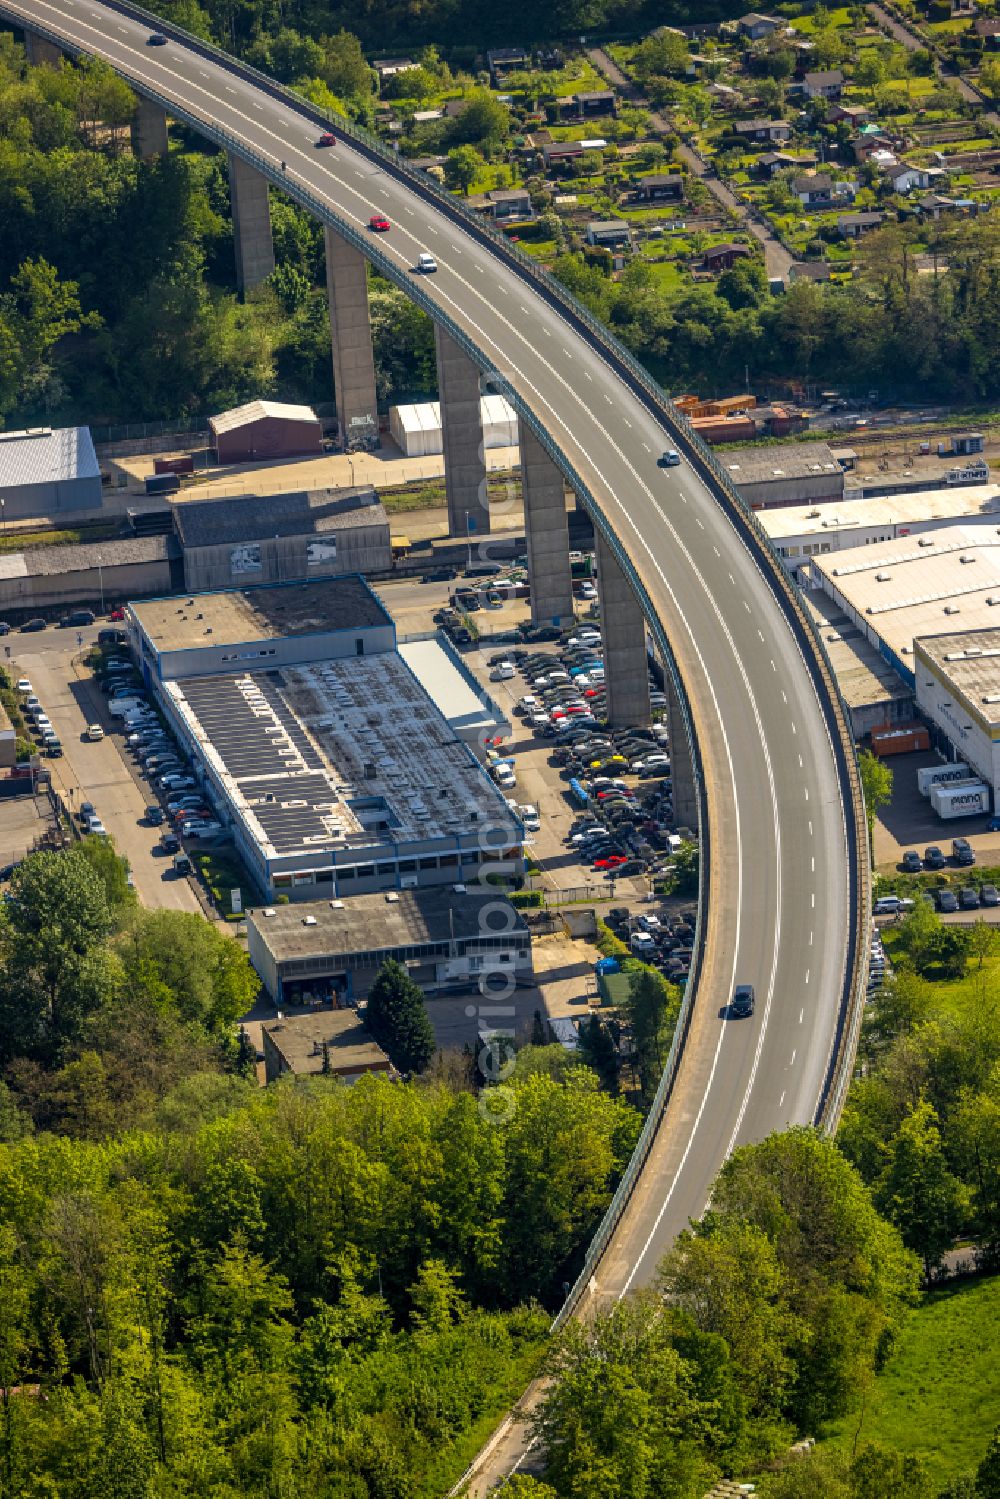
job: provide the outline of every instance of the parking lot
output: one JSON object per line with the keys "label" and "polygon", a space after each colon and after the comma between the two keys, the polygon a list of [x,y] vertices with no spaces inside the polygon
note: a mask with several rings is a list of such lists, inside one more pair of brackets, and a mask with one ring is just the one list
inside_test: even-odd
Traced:
{"label": "parking lot", "polygon": [[922,854],[928,846],[939,846],[948,854],[952,839],[959,836],[967,838],[976,856],[977,866],[1000,866],[1000,831],[991,832],[988,828],[989,817],[975,816],[944,821],[935,814],[927,797],[922,796],[917,789],[917,771],[923,767],[941,765],[940,757],[931,752],[916,753],[887,757],[886,763],[893,773],[893,792],[891,800],[877,815],[874,836],[874,859],[877,872],[886,875],[902,872],[902,859],[907,850]]}
{"label": "parking lot", "polygon": [[[82,664],[82,655],[96,640],[97,626],[80,631],[55,631],[11,638],[12,658],[5,663],[12,676],[29,680],[62,744],[63,756],[46,760],[54,786],[69,807],[77,810],[86,802],[91,803],[118,850],[129,861],[137,894],[144,905],[199,912],[202,908],[189,880],[175,877],[169,860],[161,854],[159,831],[145,822],[145,805],[153,799],[124,750],[124,739],[91,672]],[[85,735],[89,724],[101,724],[106,738],[92,743]]]}

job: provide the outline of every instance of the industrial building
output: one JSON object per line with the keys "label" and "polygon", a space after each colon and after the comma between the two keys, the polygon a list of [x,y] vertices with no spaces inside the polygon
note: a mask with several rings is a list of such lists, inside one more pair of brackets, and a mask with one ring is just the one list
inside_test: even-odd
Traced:
{"label": "industrial building", "polygon": [[102,486],[100,470],[90,432],[86,427],[55,429],[45,427],[20,431],[0,432],[0,491],[3,521],[8,522],[29,518],[53,516],[64,512],[100,509],[102,502]]}
{"label": "industrial building", "polygon": [[323,434],[321,422],[311,407],[264,400],[259,400],[209,418],[213,449],[220,464],[240,463],[260,460],[322,454],[323,450]]}
{"label": "industrial building", "polygon": [[440,636],[429,637],[400,643],[399,654],[425,692],[445,718],[453,732],[473,748],[480,748],[489,741],[506,739],[511,734],[511,724],[503,709],[487,692],[451,645]]}
{"label": "industrial building", "polygon": [[1000,626],[954,635],[923,636],[913,642],[917,705],[930,727],[938,747],[969,766],[970,775],[978,776],[991,791],[995,808],[1000,790]]}
{"label": "industrial building", "polygon": [[179,548],[173,537],[161,535],[66,546],[43,547],[0,555],[0,616],[9,623],[23,617],[46,615],[81,603],[101,608],[120,604],[131,598],[160,593],[180,585]]}
{"label": "industrial building", "polygon": [[849,715],[852,733],[858,741],[883,727],[910,723],[914,713],[914,693],[850,617],[821,589],[810,589],[803,594],[803,601],[821,639]]}
{"label": "industrial building", "polygon": [[351,1001],[365,998],[383,963],[391,958],[406,967],[409,976],[428,993],[488,984],[490,974],[526,986],[534,983],[530,936],[524,917],[498,892],[485,885],[478,888],[421,889],[358,897],[347,903],[338,900],[251,909],[246,916],[250,960],[276,1004],[299,1003],[307,994],[314,999],[336,995]]}
{"label": "industrial building", "polygon": [[372,1073],[391,1077],[395,1075],[389,1058],[371,1036],[352,1009],[342,1010],[321,1010],[304,1015],[286,1016],[262,1023],[261,1034],[266,1083],[271,1083],[284,1074],[302,1075],[329,1074],[349,1083]]}
{"label": "industrial building", "polygon": [[957,522],[995,524],[1000,518],[1000,485],[990,484],[898,494],[891,498],[849,499],[842,504],[788,506],[760,512],[759,522],[788,569],[797,576],[815,556],[822,556],[947,527]]}
{"label": "industrial building", "polygon": [[720,454],[720,462],[733,481],[747,505],[756,510],[779,506],[791,506],[844,500],[844,471],[828,445],[820,442],[803,442],[777,446],[734,448]]}
{"label": "industrial building", "polygon": [[522,873],[521,827],[481,765],[431,701],[397,651],[393,622],[364,580],[353,578],[157,599],[129,606],[130,640],[141,670],[226,823],[251,874],[266,898],[312,899],[462,882],[490,872]]}
{"label": "industrial building", "polygon": [[176,502],[171,505],[174,527],[184,552],[184,587],[193,592],[255,584],[294,582],[359,573],[376,573],[390,570],[392,561],[389,521],[371,486],[342,490],[302,491],[272,495]]}
{"label": "industrial building", "polygon": [[913,641],[918,637],[991,629],[997,625],[1000,606],[1000,529],[983,525],[954,525],[923,535],[879,543],[844,555],[812,558],[811,579],[826,592],[910,687],[915,687]]}
{"label": "industrial building", "polygon": [[[440,455],[444,452],[440,405],[439,401],[390,407],[389,422],[391,436],[405,457],[423,457]],[[518,426],[516,412],[502,395],[482,396],[480,404],[484,449],[514,447],[518,446]]]}

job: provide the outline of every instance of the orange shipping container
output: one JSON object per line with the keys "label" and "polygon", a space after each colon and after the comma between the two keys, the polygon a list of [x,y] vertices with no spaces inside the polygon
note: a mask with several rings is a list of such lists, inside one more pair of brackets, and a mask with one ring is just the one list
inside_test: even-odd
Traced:
{"label": "orange shipping container", "polygon": [[911,723],[871,730],[871,747],[874,754],[884,756],[929,750],[930,742],[928,730],[922,725]]}
{"label": "orange shipping container", "polygon": [[692,418],[692,427],[705,442],[713,443],[735,442],[753,440],[756,434],[755,425],[750,417],[717,417],[708,416]]}

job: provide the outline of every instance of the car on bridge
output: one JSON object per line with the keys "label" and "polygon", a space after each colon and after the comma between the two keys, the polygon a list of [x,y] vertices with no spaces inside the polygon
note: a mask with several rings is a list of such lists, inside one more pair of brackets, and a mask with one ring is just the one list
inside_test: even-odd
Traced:
{"label": "car on bridge", "polygon": [[386,232],[390,230],[391,226],[389,219],[384,214],[375,214],[370,217],[369,222],[369,229],[375,232]]}
{"label": "car on bridge", "polygon": [[734,1017],[741,1018],[749,1017],[754,1013],[755,995],[753,986],[748,984],[740,984],[735,987],[730,1008],[731,1013]]}
{"label": "car on bridge", "polygon": [[436,259],[432,255],[427,252],[421,252],[418,257],[418,261],[416,269],[421,273],[426,274],[435,273],[438,268]]}
{"label": "car on bridge", "polygon": [[680,454],[675,449],[666,449],[657,461],[657,467],[664,468],[679,466],[681,462]]}
{"label": "car on bridge", "polygon": [[331,132],[324,132],[318,139],[316,143],[318,148],[329,147],[333,147],[336,143],[336,136]]}
{"label": "car on bridge", "polygon": [[154,32],[148,36],[147,43],[148,46],[163,46],[167,44],[167,37],[161,33]]}

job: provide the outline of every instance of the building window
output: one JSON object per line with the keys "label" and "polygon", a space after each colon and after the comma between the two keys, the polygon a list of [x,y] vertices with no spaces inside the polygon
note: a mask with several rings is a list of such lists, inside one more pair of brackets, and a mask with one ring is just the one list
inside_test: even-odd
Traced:
{"label": "building window", "polygon": [[285,874],[276,874],[273,879],[273,884],[275,888],[289,888],[292,883],[292,879],[291,875]]}
{"label": "building window", "polygon": [[419,860],[419,868],[422,870],[437,869],[437,861],[436,857],[424,857]]}
{"label": "building window", "polygon": [[458,866],[459,859],[456,853],[440,855],[439,863],[441,868],[446,868]]}
{"label": "building window", "polygon": [[298,872],[293,875],[292,882],[294,886],[301,886],[313,883],[314,877],[312,870],[304,872]]}
{"label": "building window", "polygon": [[353,867],[346,867],[344,868],[338,868],[336,872],[338,877],[339,881],[354,880],[356,872]]}
{"label": "building window", "polygon": [[377,872],[379,876],[395,876],[397,868],[395,862],[379,863],[377,867]]}
{"label": "building window", "polygon": [[356,871],[358,879],[369,878],[375,877],[375,865],[366,865],[364,866],[357,866]]}
{"label": "building window", "polygon": [[416,872],[418,862],[414,859],[399,860],[398,868],[400,873]]}
{"label": "building window", "polygon": [[355,652],[357,656],[363,656],[365,653],[365,642],[363,637],[357,637],[355,641]]}
{"label": "building window", "polygon": [[320,870],[315,872],[315,879],[317,883],[332,883],[334,876],[334,871],[331,869],[327,870]]}

